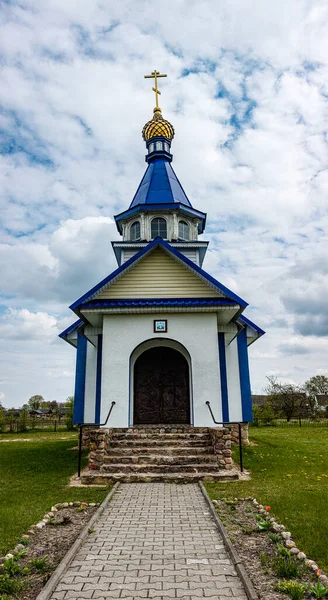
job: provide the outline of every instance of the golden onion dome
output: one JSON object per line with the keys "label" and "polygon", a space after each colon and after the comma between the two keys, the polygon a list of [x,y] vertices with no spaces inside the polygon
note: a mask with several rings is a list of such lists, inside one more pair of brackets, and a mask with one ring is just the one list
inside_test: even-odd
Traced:
{"label": "golden onion dome", "polygon": [[174,129],[172,125],[168,121],[164,119],[161,113],[161,109],[158,107],[154,109],[154,115],[152,119],[146,123],[142,131],[142,135],[145,142],[155,137],[162,136],[166,138],[171,141],[174,136]]}

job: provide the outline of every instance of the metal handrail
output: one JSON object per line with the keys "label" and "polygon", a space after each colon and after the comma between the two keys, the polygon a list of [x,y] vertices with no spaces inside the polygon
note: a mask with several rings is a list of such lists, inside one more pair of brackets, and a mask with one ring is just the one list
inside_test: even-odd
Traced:
{"label": "metal handrail", "polygon": [[79,444],[78,465],[78,478],[80,477],[81,471],[81,467],[82,447],[82,431],[84,427],[91,426],[105,426],[107,423],[111,414],[113,408],[116,403],[115,401],[112,401],[107,417],[104,423],[82,423],[78,424],[79,428]]}
{"label": "metal handrail", "polygon": [[212,417],[214,423],[218,425],[238,425],[239,443],[239,451],[240,467],[240,471],[243,472],[243,459],[242,446],[242,442],[241,425],[246,424],[248,423],[246,422],[237,422],[233,421],[225,422],[219,422],[215,420],[213,412],[209,401],[206,401],[206,404],[209,410]]}

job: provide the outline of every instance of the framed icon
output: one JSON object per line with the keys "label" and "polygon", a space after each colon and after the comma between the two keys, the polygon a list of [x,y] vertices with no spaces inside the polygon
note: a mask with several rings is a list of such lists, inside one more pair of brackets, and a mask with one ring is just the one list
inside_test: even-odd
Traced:
{"label": "framed icon", "polygon": [[159,333],[166,333],[167,331],[167,320],[154,320],[154,332]]}

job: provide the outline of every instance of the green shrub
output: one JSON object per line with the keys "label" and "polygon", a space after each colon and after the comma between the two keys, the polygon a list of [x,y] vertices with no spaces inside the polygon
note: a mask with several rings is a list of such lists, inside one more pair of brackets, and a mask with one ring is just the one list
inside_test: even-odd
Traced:
{"label": "green shrub", "polygon": [[290,579],[297,579],[300,575],[300,567],[292,557],[288,556],[283,556],[278,554],[273,560],[272,565],[273,570],[277,576],[277,577],[281,578]]}
{"label": "green shrub", "polygon": [[26,409],[23,409],[20,414],[19,416],[18,425],[18,431],[21,432],[26,432],[28,428],[27,427],[28,418],[28,414]]}
{"label": "green shrub", "polygon": [[9,558],[9,559],[5,561],[4,566],[5,571],[9,576],[13,577],[19,574],[20,574],[21,570],[20,567],[15,559],[16,558]]}
{"label": "green shrub", "polygon": [[276,587],[277,591],[280,591],[287,594],[293,600],[299,600],[303,599],[306,591],[306,585],[293,581],[280,581]]}
{"label": "green shrub", "polygon": [[72,397],[68,397],[66,402],[66,406],[68,409],[65,418],[65,423],[68,430],[73,430],[74,428],[73,422],[74,404],[74,397],[70,396]]}
{"label": "green shrub", "polygon": [[276,533],[270,532],[268,534],[269,539],[274,543],[276,543],[280,542],[280,535]]}
{"label": "green shrub", "polygon": [[47,555],[43,557],[37,558],[32,559],[30,562],[31,567],[34,567],[36,571],[40,572],[44,572],[48,570],[49,568]]}
{"label": "green shrub", "polygon": [[15,596],[15,597],[25,588],[26,584],[25,582],[16,578],[11,578],[8,573],[0,575],[0,594],[3,600],[3,595],[8,594],[10,597]]}
{"label": "green shrub", "polygon": [[317,598],[323,598],[328,596],[328,587],[324,586],[320,581],[318,581],[315,586],[311,586],[310,585],[309,590],[314,597]]}

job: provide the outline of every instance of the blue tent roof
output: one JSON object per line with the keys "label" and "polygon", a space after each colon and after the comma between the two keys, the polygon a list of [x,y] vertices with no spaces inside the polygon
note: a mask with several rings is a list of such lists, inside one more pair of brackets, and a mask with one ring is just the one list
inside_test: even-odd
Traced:
{"label": "blue tent roof", "polygon": [[192,206],[185,193],[169,161],[164,158],[158,158],[150,163],[131,203],[130,208],[134,207],[141,204],[163,204],[180,203],[192,208]]}

